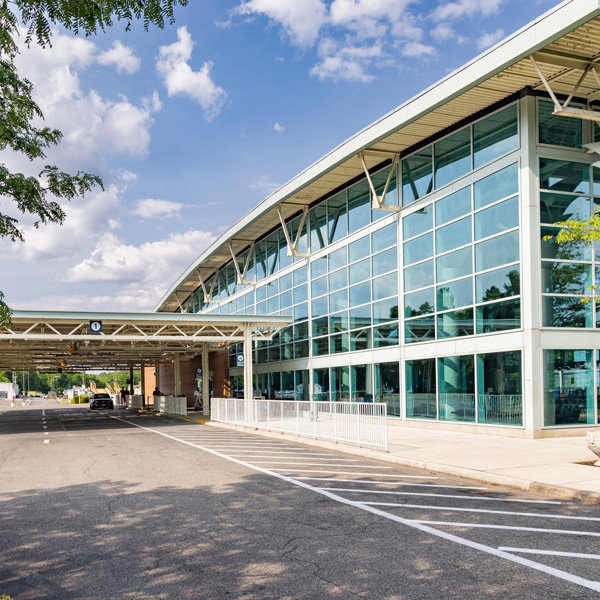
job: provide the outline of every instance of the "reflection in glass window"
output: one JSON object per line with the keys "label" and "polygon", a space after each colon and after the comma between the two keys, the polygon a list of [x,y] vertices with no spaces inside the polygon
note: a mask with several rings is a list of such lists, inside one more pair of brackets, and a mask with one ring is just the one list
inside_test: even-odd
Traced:
{"label": "reflection in glass window", "polygon": [[294,359],[307,358],[309,355],[309,343],[307,339],[306,341],[302,341],[294,344]]}
{"label": "reflection in glass window", "polygon": [[329,354],[329,338],[324,337],[322,338],[313,339],[312,346],[312,352],[313,356],[321,356]]}
{"label": "reflection in glass window", "polygon": [[[372,175],[372,180],[375,190],[378,195],[382,195],[390,172],[389,166],[383,169]],[[394,171],[392,174],[384,202],[388,205],[398,206],[398,192],[396,182],[396,170],[394,167]],[[384,211],[375,211],[381,213]]]}
{"label": "reflection in glass window", "polygon": [[421,317],[405,321],[405,341],[407,344],[421,342],[435,339],[435,316]]}
{"label": "reflection in glass window", "polygon": [[446,357],[438,359],[439,407],[439,419],[447,421],[475,421],[474,356],[470,355],[460,356]]}
{"label": "reflection in glass window", "polygon": [[352,401],[361,402],[373,402],[373,392],[371,376],[371,365],[357,365],[351,367],[351,377]]}
{"label": "reflection in glass window", "polygon": [[432,287],[422,290],[404,295],[404,314],[406,318],[409,318],[434,312],[434,288]]}
{"label": "reflection in glass window", "polygon": [[359,307],[350,309],[349,313],[350,315],[350,329],[365,327],[371,325],[371,305],[364,305]]}
{"label": "reflection in glass window", "polygon": [[418,199],[431,192],[433,187],[432,168],[432,147],[430,146],[402,160],[402,184],[403,206],[406,206]]}
{"label": "reflection in glass window", "polygon": [[468,247],[442,256],[436,259],[436,267],[437,281],[441,282],[461,277],[472,273],[472,247]]}
{"label": "reflection in glass window", "polygon": [[519,226],[518,197],[515,197],[483,210],[475,214],[475,239],[478,240]]}
{"label": "reflection in glass window", "polygon": [[349,262],[353,262],[365,257],[369,256],[370,252],[370,237],[371,236],[367,235],[349,244],[348,248],[349,250]]}
{"label": "reflection in glass window", "polygon": [[437,419],[436,368],[435,359],[423,359],[421,360],[412,360],[406,361],[405,371],[406,373],[406,414],[407,418],[416,418]]}
{"label": "reflection in glass window", "polygon": [[340,334],[332,335],[330,338],[330,354],[344,353],[349,351],[349,337],[347,333],[342,333]]}
{"label": "reflection in glass window", "polygon": [[404,269],[404,285],[405,293],[423,287],[433,285],[434,281],[433,262],[432,260]]}
{"label": "reflection in glass window", "polygon": [[329,278],[329,288],[331,292],[333,292],[348,285],[347,269],[343,268],[333,273],[330,273]]}
{"label": "reflection in glass window", "polygon": [[519,265],[513,265],[505,267],[476,276],[476,300],[478,303],[491,301],[520,294],[520,269]]}
{"label": "reflection in glass window", "polygon": [[339,240],[346,236],[348,232],[347,219],[346,191],[343,191],[327,201],[328,229],[328,240],[330,244]]}
{"label": "reflection in glass window", "polygon": [[408,265],[433,256],[433,233],[431,232],[416,238],[415,238],[408,242],[404,243],[403,247],[404,251],[404,265]]}
{"label": "reflection in glass window", "polygon": [[315,401],[329,401],[329,369],[313,369],[313,396]]}
{"label": "reflection in glass window", "polygon": [[523,422],[522,413],[522,384],[521,351],[516,351],[483,354],[477,355],[478,383],[478,419],[480,423],[504,425],[522,426]]}
{"label": "reflection in glass window", "polygon": [[394,323],[373,328],[373,347],[376,348],[394,346],[399,344],[399,328],[397,323]]}
{"label": "reflection in glass window", "polygon": [[567,161],[539,158],[539,168],[540,188],[553,191],[557,191],[570,192],[584,194],[590,194],[590,167],[588,164],[576,163]]}
{"label": "reflection in glass window", "polygon": [[432,205],[429,205],[403,218],[403,238],[408,239],[425,232],[433,227],[433,216]]}
{"label": "reflection in glass window", "polygon": [[397,244],[397,224],[394,222],[372,233],[372,248],[373,254],[384,249]]}
{"label": "reflection in glass window", "polygon": [[540,99],[538,102],[538,111],[539,143],[566,147],[581,148],[582,140],[582,121],[579,119],[571,119],[553,115],[555,108],[553,102],[545,101]]}
{"label": "reflection in glass window", "polygon": [[592,311],[592,302],[585,304],[581,302],[581,298],[577,297],[551,296],[544,296],[542,299],[542,305],[543,327],[575,327],[579,328],[592,327],[593,316]]}
{"label": "reflection in glass window", "polygon": [[542,289],[544,293],[571,294],[579,294],[583,295],[591,293],[589,289],[591,284],[592,270],[590,264],[578,263],[579,264],[542,261]]}
{"label": "reflection in glass window", "polygon": [[308,297],[308,286],[305,284],[294,288],[293,292],[294,304],[296,304],[307,301]]}
{"label": "reflection in glass window", "polygon": [[446,252],[460,246],[470,243],[472,239],[471,218],[470,216],[455,222],[436,230],[436,251],[438,254]]}
{"label": "reflection in glass window", "polygon": [[329,295],[329,300],[330,312],[336,312],[348,308],[348,289],[344,289],[337,292],[333,293]]}
{"label": "reflection in glass window", "polygon": [[349,270],[349,283],[351,284],[358,283],[367,279],[371,276],[371,260],[367,258],[360,261],[350,265]]}
{"label": "reflection in glass window", "polygon": [[471,169],[471,136],[470,127],[466,127],[434,144],[435,183],[435,187],[439,188],[468,173]]}
{"label": "reflection in glass window", "polygon": [[358,351],[370,349],[372,347],[371,342],[371,329],[369,328],[367,329],[357,330],[350,332],[350,351]]}
{"label": "reflection in glass window", "polygon": [[356,184],[349,189],[348,214],[348,224],[349,222],[348,232],[352,233],[371,223],[371,205],[370,192],[368,182],[363,181]]}
{"label": "reflection in glass window", "polygon": [[294,286],[296,286],[307,282],[307,267],[302,267],[293,271],[293,282]]}
{"label": "reflection in glass window", "polygon": [[397,269],[397,252],[396,247],[393,247],[388,250],[380,253],[372,257],[373,269],[373,275],[374,277],[387,272]]}
{"label": "reflection in glass window", "polygon": [[455,219],[471,211],[471,187],[468,186],[439,200],[435,204],[435,215],[436,225],[438,226]]}
{"label": "reflection in glass window", "polygon": [[323,296],[323,297],[313,300],[311,304],[312,317],[324,315],[328,313],[327,300],[327,296]]}
{"label": "reflection in glass window", "polygon": [[472,277],[467,278],[451,282],[437,287],[437,310],[440,311],[458,308],[472,304],[473,302]]}
{"label": "reflection in glass window", "polygon": [[474,329],[473,308],[464,309],[438,314],[437,318],[438,338],[459,337],[473,335]]}
{"label": "reflection in glass window", "polygon": [[503,198],[518,194],[518,165],[515,163],[474,183],[474,203],[475,209],[482,208]]}
{"label": "reflection in glass window", "polygon": [[325,276],[318,279],[313,280],[311,283],[311,296],[314,298],[322,295],[327,293],[327,277]]}
{"label": "reflection in glass window", "polygon": [[483,334],[521,328],[520,315],[520,300],[513,300],[483,305],[477,308],[477,334]]}
{"label": "reflection in glass window", "polygon": [[490,269],[505,263],[516,262],[519,260],[519,233],[518,230],[476,244],[475,249],[475,257],[476,271],[480,271]]}
{"label": "reflection in glass window", "polygon": [[314,279],[323,275],[327,274],[327,257],[322,257],[310,263],[311,278]]}
{"label": "reflection in glass window", "polygon": [[544,350],[544,426],[590,424],[594,423],[593,368],[593,350]]}
{"label": "reflection in glass window", "polygon": [[398,292],[398,277],[396,272],[393,272],[373,280],[373,300],[375,301],[391,296],[397,296]]}
{"label": "reflection in glass window", "polygon": [[293,310],[294,312],[294,320],[297,321],[309,318],[308,317],[308,302],[304,302],[295,306]]}
{"label": "reflection in glass window", "polygon": [[331,252],[328,256],[328,265],[329,273],[336,270],[347,264],[347,247],[343,245],[343,247],[335,251]]}
{"label": "reflection in glass window", "polygon": [[318,318],[312,318],[312,333],[313,337],[317,337],[328,334],[328,317],[320,317]]}
{"label": "reflection in glass window", "polygon": [[382,402],[387,404],[387,414],[393,416],[400,416],[400,385],[399,362],[391,362],[389,363],[379,363],[374,365],[375,371],[375,402]]}
{"label": "reflection in glass window", "polygon": [[477,168],[501,156],[518,147],[518,130],[517,105],[515,104],[495,113],[484,119],[473,124],[474,168]]}
{"label": "reflection in glass window", "polygon": [[[590,248],[579,242],[570,242],[558,245],[555,238],[561,230],[559,228],[541,227],[541,254],[542,258],[562,260],[591,260],[591,253]],[[547,240],[543,239],[548,236],[552,236],[552,238]]]}
{"label": "reflection in glass window", "polygon": [[371,301],[371,287],[370,282],[366,282],[361,284],[356,285],[349,288],[349,292],[350,306],[355,306],[366,303]]}
{"label": "reflection in glass window", "polygon": [[311,251],[315,252],[320,249],[325,247],[327,244],[326,221],[327,217],[326,210],[326,203],[324,202],[310,209],[310,239]]}
{"label": "reflection in glass window", "polygon": [[541,192],[540,197],[540,214],[541,222],[549,224],[565,221],[570,219],[579,220],[583,220],[591,217],[591,201],[590,197],[584,196],[574,196],[562,194],[550,193]]}
{"label": "reflection in glass window", "polygon": [[334,367],[330,369],[331,383],[331,400],[336,401],[345,402],[350,401],[350,372],[349,367],[345,366],[341,367]]}
{"label": "reflection in glass window", "polygon": [[346,310],[333,315],[330,315],[329,319],[329,323],[330,331],[334,333],[340,332],[348,330],[349,326],[348,314]]}
{"label": "reflection in glass window", "polygon": [[375,324],[385,322],[391,320],[398,319],[398,303],[397,298],[393,297],[373,304],[373,320]]}

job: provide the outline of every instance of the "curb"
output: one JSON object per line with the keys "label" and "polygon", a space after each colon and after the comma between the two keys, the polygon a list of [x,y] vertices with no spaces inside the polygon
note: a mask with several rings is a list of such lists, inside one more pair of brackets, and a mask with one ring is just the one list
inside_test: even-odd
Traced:
{"label": "curb", "polygon": [[494,485],[500,485],[516,489],[589,504],[600,505],[600,493],[574,489],[568,487],[540,482],[461,467],[400,457],[386,452],[357,447],[352,447],[329,442],[269,431],[257,430],[253,428],[207,421],[206,425],[243,432],[276,439],[294,441],[299,443],[333,450],[354,456],[360,456],[409,467],[456,476]]}

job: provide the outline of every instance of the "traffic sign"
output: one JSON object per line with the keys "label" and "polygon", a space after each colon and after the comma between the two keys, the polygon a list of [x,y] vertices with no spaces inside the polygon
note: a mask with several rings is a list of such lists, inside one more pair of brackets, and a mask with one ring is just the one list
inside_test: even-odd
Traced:
{"label": "traffic sign", "polygon": [[92,320],[94,321],[90,321],[90,323],[89,327],[91,332],[94,333],[101,333],[102,331],[102,321]]}
{"label": "traffic sign", "polygon": [[237,354],[236,359],[238,368],[239,367],[243,367],[244,365],[244,354]]}

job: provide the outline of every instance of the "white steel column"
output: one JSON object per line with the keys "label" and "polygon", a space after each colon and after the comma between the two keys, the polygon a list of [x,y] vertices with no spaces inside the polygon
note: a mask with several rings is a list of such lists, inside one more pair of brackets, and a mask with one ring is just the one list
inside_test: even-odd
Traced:
{"label": "white steel column", "polygon": [[521,314],[523,330],[522,395],[524,426],[531,433],[543,427],[542,371],[540,345],[541,311],[541,296],[540,275],[541,263],[539,249],[540,228],[539,207],[539,178],[536,142],[536,97],[528,96],[520,100],[520,133],[521,153],[520,176],[520,203],[522,256],[521,265]]}
{"label": "white steel column", "polygon": [[148,405],[149,407],[149,402],[147,402],[146,390],[145,367],[144,363],[142,361],[141,366],[141,376],[140,381],[141,393],[143,401],[143,406]]}
{"label": "white steel column", "polygon": [[252,333],[250,324],[244,324],[244,339],[243,343],[244,365],[244,398],[250,401],[253,397],[253,376],[252,353]]}
{"label": "white steel column", "polygon": [[209,380],[210,376],[209,365],[209,343],[204,343],[202,347],[202,389],[203,415],[206,416],[210,414],[210,393]]}
{"label": "white steel column", "polygon": [[160,361],[156,360],[155,363],[155,386],[160,392]]}
{"label": "white steel column", "polygon": [[180,391],[181,391],[180,387],[181,382],[180,379],[180,355],[175,353],[174,358],[174,393],[175,397],[180,396]]}

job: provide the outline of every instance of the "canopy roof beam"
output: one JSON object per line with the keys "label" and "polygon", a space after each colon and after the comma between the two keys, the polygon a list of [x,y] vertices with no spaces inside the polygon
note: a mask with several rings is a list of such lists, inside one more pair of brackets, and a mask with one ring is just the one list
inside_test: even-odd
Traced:
{"label": "canopy roof beam", "polygon": [[292,240],[285,221],[281,212],[280,206],[278,206],[276,210],[278,215],[287,244],[288,249],[286,254],[291,257],[308,257],[309,253],[303,253],[298,250],[300,241],[302,236],[302,232],[308,215],[309,206],[304,206],[301,220],[294,241]]}
{"label": "canopy roof beam", "polygon": [[371,174],[367,166],[365,158],[365,151],[361,151],[358,155],[361,161],[367,181],[369,185],[372,197],[372,209],[396,212],[400,210],[399,205],[390,205],[386,204],[386,196],[400,156],[396,153],[391,153],[392,161],[387,179],[381,194],[377,194],[375,186],[373,182]]}

